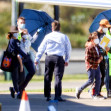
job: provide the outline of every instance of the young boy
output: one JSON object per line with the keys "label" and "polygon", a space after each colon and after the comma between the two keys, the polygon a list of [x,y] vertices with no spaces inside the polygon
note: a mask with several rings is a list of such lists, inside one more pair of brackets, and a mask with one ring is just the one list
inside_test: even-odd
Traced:
{"label": "young boy", "polygon": [[78,89],[77,88],[76,94],[76,98],[79,99],[80,97],[81,92],[87,87],[93,83],[93,82],[95,78],[95,89],[94,87],[95,91],[95,96],[94,94],[93,98],[100,98],[99,95],[101,81],[100,70],[99,64],[103,58],[101,54],[100,53],[98,43],[99,45],[99,40],[97,34],[97,32],[94,32],[90,34],[88,38],[88,42],[90,42],[90,43],[88,46],[86,43],[85,55],[85,59],[86,67],[88,75],[88,81],[84,84]]}

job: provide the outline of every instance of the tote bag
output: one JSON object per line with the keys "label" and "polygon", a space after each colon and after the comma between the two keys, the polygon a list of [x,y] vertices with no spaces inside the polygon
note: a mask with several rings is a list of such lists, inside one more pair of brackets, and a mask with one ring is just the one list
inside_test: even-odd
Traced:
{"label": "tote bag", "polygon": [[[10,71],[12,71],[12,67],[13,57],[12,53],[8,52],[8,49],[7,51],[8,47],[7,47],[6,51],[3,52],[3,56],[1,62],[0,68],[4,71],[12,72]],[[10,41],[9,42],[10,44]],[[8,45],[9,47],[9,44]]]}

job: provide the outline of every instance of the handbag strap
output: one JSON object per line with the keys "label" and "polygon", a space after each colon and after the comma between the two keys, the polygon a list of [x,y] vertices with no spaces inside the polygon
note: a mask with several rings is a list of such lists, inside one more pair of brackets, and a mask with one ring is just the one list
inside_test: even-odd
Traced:
{"label": "handbag strap", "polygon": [[9,39],[8,45],[6,49],[6,51],[8,51],[9,43],[10,45],[10,41]]}

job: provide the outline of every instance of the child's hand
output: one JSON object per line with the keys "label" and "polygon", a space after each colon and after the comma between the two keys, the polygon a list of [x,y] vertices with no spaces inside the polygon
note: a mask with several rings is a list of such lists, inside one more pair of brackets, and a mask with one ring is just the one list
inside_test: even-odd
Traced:
{"label": "child's hand", "polygon": [[103,56],[101,56],[98,61],[99,64],[103,59]]}
{"label": "child's hand", "polygon": [[105,47],[106,52],[107,52],[111,49],[109,47]]}
{"label": "child's hand", "polygon": [[101,56],[100,58],[101,62],[103,60],[103,56]]}

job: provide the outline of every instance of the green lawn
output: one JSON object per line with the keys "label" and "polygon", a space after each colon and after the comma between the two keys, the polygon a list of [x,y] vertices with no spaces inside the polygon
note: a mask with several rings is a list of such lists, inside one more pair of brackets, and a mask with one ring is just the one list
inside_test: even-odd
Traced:
{"label": "green lawn", "polygon": [[[74,74],[72,75],[68,74],[64,74],[63,81],[67,81],[65,82],[72,81],[76,81],[74,80],[79,81],[87,80],[88,77],[87,74]],[[34,76],[31,81],[32,82],[43,82],[44,80],[44,76],[43,75],[39,76],[35,75]],[[10,81],[6,81],[3,79],[5,79],[4,75],[0,75],[0,83],[5,83],[6,84],[12,82],[10,79]],[[63,92],[75,92],[75,88],[65,88],[67,89],[63,89]],[[44,92],[44,90],[42,89],[38,89],[34,90],[27,90],[27,92]],[[106,90],[106,88],[102,88],[102,92],[105,92]],[[83,91],[87,92],[89,89],[90,88],[87,88]],[[6,91],[0,91],[1,92],[10,92],[8,90]],[[54,89],[53,89],[50,91],[54,92]],[[54,78],[53,79],[54,81]]]}
{"label": "green lawn", "polygon": [[[87,74],[71,74],[73,75],[68,74],[64,74],[63,79],[63,81],[68,81],[79,80],[83,80],[87,79]],[[31,82],[35,82],[36,80],[36,82],[40,81],[44,81],[44,75],[39,75],[41,76],[35,75],[34,76],[31,81]],[[3,83],[7,82],[5,83],[10,82],[11,82],[11,80],[7,81],[5,81],[5,79],[4,75],[0,75],[0,82],[5,82]],[[53,77],[53,79],[54,79],[54,78]]]}

